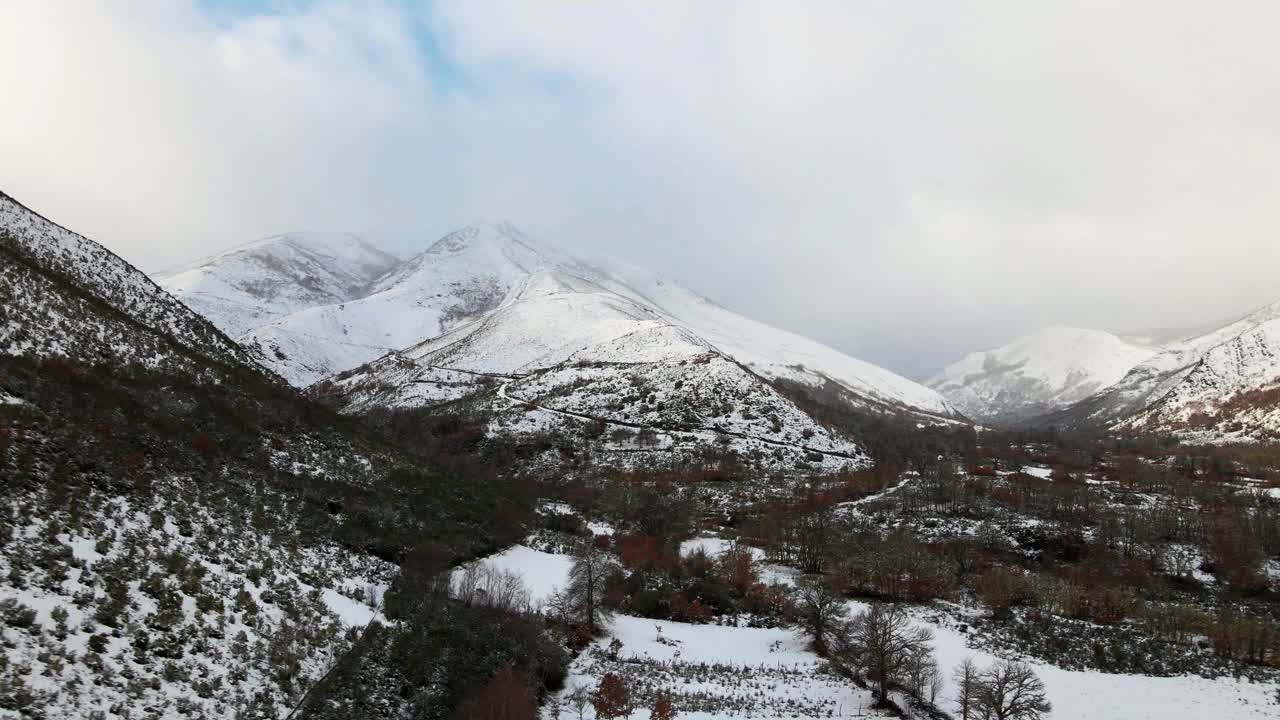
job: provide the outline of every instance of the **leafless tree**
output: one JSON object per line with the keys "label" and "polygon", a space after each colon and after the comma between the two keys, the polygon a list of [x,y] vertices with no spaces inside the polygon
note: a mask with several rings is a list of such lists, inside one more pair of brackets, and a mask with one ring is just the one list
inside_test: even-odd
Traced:
{"label": "leafless tree", "polygon": [[839,653],[843,662],[862,673],[876,688],[877,702],[882,705],[887,702],[889,689],[895,686],[910,686],[909,672],[921,653],[931,653],[932,631],[922,626],[913,626],[907,612],[898,605],[877,603],[857,614],[847,626]]}
{"label": "leafless tree", "polygon": [[999,720],[1040,720],[1053,708],[1047,698],[1043,684],[1030,667],[1024,664],[1012,661],[1000,661],[981,675],[977,706],[984,716]]}
{"label": "leafless tree", "polygon": [[847,610],[844,602],[824,581],[811,577],[803,577],[797,583],[794,597],[797,623],[812,640],[815,648],[824,654],[830,646],[834,634],[839,632],[840,628],[846,617]]}
{"label": "leafless tree", "polygon": [[573,566],[570,570],[567,594],[582,623],[594,632],[602,621],[607,620],[609,614],[603,603],[605,593],[606,579],[614,567],[614,562],[606,553],[590,541],[585,541],[576,546]]}
{"label": "leafless tree", "polygon": [[495,608],[510,612],[522,613],[529,611],[531,604],[530,595],[520,575],[512,571],[501,569],[485,563],[477,563],[468,566],[456,582],[454,594],[457,599],[467,605]]}
{"label": "leafless tree", "polygon": [[579,720],[585,720],[586,709],[591,705],[591,700],[590,691],[584,686],[575,686],[573,690],[568,694],[568,702],[569,706],[574,712]]}
{"label": "leafless tree", "polygon": [[980,671],[972,657],[968,657],[954,670],[953,679],[957,688],[956,700],[960,707],[960,720],[977,720],[977,711],[978,695],[981,683]]}
{"label": "leafless tree", "polygon": [[551,622],[566,624],[572,622],[574,616],[572,602],[568,594],[561,591],[555,591],[546,599],[543,609],[546,616]]}

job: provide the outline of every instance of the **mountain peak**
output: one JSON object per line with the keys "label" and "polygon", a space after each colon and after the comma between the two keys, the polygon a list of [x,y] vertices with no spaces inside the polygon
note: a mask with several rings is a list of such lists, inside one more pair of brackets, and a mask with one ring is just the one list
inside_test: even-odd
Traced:
{"label": "mountain peak", "polygon": [[480,234],[480,225],[467,225],[443,236],[425,250],[425,254],[440,255],[461,252],[467,249]]}
{"label": "mountain peak", "polygon": [[[382,273],[360,296],[310,305],[240,333],[240,339],[274,360],[274,367],[294,384],[305,385],[385,355],[485,323],[488,329],[465,340],[474,344],[484,337],[492,348],[547,346],[538,362],[567,361],[555,354],[565,347],[579,360],[589,356],[555,338],[611,338],[608,352],[598,347],[600,357],[666,357],[670,347],[688,345],[695,356],[713,347],[758,375],[822,388],[831,385],[873,412],[917,414],[949,421],[959,413],[937,393],[886,370],[855,359],[812,340],[743,317],[673,283],[661,280],[646,271],[607,262],[584,262],[524,233],[510,221],[464,224],[430,242],[422,252]],[[255,303],[242,293],[222,298],[224,309]],[[501,319],[508,337],[493,336]],[[215,318],[223,311],[206,302]],[[484,371],[485,357],[471,370]],[[518,327],[510,321],[523,317]]]}

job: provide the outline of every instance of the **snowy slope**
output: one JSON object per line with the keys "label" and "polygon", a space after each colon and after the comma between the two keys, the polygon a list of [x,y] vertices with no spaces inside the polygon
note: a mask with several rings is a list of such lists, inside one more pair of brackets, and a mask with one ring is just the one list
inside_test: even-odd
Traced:
{"label": "snowy slope", "polygon": [[819,425],[760,378],[701,338],[655,310],[562,270],[534,272],[500,307],[482,319],[373,362],[326,385],[324,390],[349,412],[382,407],[420,407],[472,396],[496,415],[494,432],[512,433],[563,430],[575,432],[591,424],[630,437],[643,430],[654,434],[643,447],[619,447],[619,451],[641,454],[695,452],[720,443],[744,456],[757,456],[773,470],[814,461],[831,470],[866,462],[861,450],[852,440]]}
{"label": "snowy slope", "polygon": [[[319,298],[291,307],[289,311],[260,318],[262,322],[245,327],[246,316],[239,308],[242,302],[196,304],[214,322],[235,335],[242,344],[260,352],[271,367],[295,385],[304,386],[328,376],[433,337],[493,309],[533,272],[556,264],[525,243],[518,231],[506,224],[468,226],[434,242],[426,251],[405,262],[389,265],[380,276],[365,278],[358,291],[329,299]],[[197,263],[207,274],[237,285],[237,267],[224,268],[228,259],[215,257]],[[271,272],[269,267],[255,269],[253,283],[279,285],[295,282],[289,273]],[[161,279],[177,291],[182,275]],[[309,236],[297,239],[305,245]]]}
{"label": "snowy slope", "polygon": [[1203,440],[1213,441],[1229,439],[1280,439],[1280,317],[1266,320],[1205,352],[1188,372],[1156,402],[1122,423],[1123,427],[1137,430],[1186,431]]}
{"label": "snowy slope", "polygon": [[[910,413],[944,420],[958,417],[958,412],[936,392],[808,339],[746,318],[644,271],[615,262],[583,262],[533,240],[508,223],[471,225],[448,235],[372,283],[365,297],[307,307],[237,335],[242,343],[261,352],[274,369],[295,384],[302,386],[428,340],[434,340],[415,351],[419,356],[453,345],[432,364],[475,372],[510,372],[586,357],[584,347],[598,354],[618,327],[633,335],[611,350],[610,361],[639,360],[666,353],[666,342],[686,342],[715,350],[764,378],[793,380],[816,386],[836,382],[856,404],[875,412]],[[504,330],[461,343],[461,337],[500,320]],[[236,318],[212,309],[208,317],[221,326],[236,330]],[[485,352],[468,347],[482,340],[499,344]],[[643,332],[629,324],[640,317],[648,323]],[[486,359],[464,367],[468,354]],[[656,330],[664,325],[679,329],[668,333]],[[200,265],[217,266],[216,258]]]}
{"label": "snowy slope", "polygon": [[139,363],[155,367],[192,353],[226,363],[257,365],[256,358],[157,285],[149,277],[102,246],[35,213],[4,193],[0,193],[0,318],[0,352],[12,355],[69,356],[90,362]]}
{"label": "snowy slope", "polygon": [[1132,369],[1121,381],[1065,411],[1062,419],[1142,431],[1190,433],[1203,440],[1268,438],[1280,433],[1280,416],[1274,391],[1280,383],[1280,302],[1258,310],[1237,321],[1197,337],[1174,343]]}
{"label": "snowy slope", "polygon": [[206,317],[213,318],[231,337],[238,337],[261,325],[310,307],[343,302],[362,296],[370,284],[399,263],[397,258],[378,249],[357,235],[342,233],[292,233],[255,241],[185,267],[157,275],[160,285]]}
{"label": "snowy slope", "polygon": [[936,392],[887,370],[854,358],[808,338],[761,323],[728,310],[689,290],[656,277],[644,270],[615,260],[597,260],[592,265],[580,264],[582,271],[605,287],[658,309],[765,378],[797,381],[812,386],[820,386],[829,381],[836,383],[866,403],[867,408],[909,409],[943,417],[956,416],[956,408]]}
{"label": "snowy slope", "polygon": [[970,417],[987,423],[1010,423],[1058,410],[1080,401],[1121,380],[1131,369],[1157,353],[1156,349],[1133,344],[1104,331],[1053,326],[1035,332],[996,349],[972,353],[926,382]]}

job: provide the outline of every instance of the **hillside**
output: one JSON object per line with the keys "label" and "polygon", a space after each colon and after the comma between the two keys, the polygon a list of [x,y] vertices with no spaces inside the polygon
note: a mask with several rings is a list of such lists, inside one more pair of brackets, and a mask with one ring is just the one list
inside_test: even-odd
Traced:
{"label": "hillside", "polygon": [[[279,373],[301,387],[385,354],[426,341],[496,310],[527,285],[534,274],[548,270],[592,284],[597,292],[609,292],[686,329],[764,377],[800,380],[817,386],[829,380],[844,386],[870,409],[953,417],[957,411],[936,393],[886,370],[855,359],[806,338],[746,318],[638,268],[614,261],[583,261],[530,238],[508,223],[467,226],[438,240],[420,254],[395,267],[368,286],[366,296],[337,303],[319,303],[241,333],[240,317],[228,314],[211,301],[194,305],[213,322],[262,352]],[[197,263],[205,272],[228,278],[240,271],[220,255]],[[184,299],[191,291],[178,276],[160,276],[160,282]],[[229,304],[245,300],[227,292]],[[271,283],[284,284],[288,278],[275,277]]]}
{"label": "hillside", "polygon": [[1280,428],[1280,414],[1276,410],[1276,389],[1280,379],[1280,344],[1277,340],[1280,323],[1280,303],[1267,306],[1221,328],[1172,344],[1130,370],[1119,382],[1058,414],[1048,416],[1040,422],[1099,426],[1143,432],[1174,433],[1199,442],[1277,439]]}
{"label": "hillside", "polygon": [[183,363],[194,353],[218,363],[256,365],[256,359],[202,317],[183,305],[143,274],[101,246],[42,217],[0,191],[0,273],[0,354],[34,357],[73,357],[89,361],[136,362],[153,368]]}
{"label": "hillside", "polygon": [[939,392],[969,417],[992,425],[1010,425],[1070,406],[1116,383],[1132,368],[1155,354],[1155,349],[1134,344],[1104,331],[1055,326],[1024,336],[996,349],[973,353],[946,368],[925,384]]}
{"label": "hillside", "polygon": [[[361,635],[369,620],[394,612],[405,632],[429,632],[430,623],[473,623],[464,609],[441,608],[431,619],[408,613],[400,597],[418,592],[399,573],[398,563],[426,543],[446,562],[497,549],[519,535],[531,501],[506,480],[456,462],[448,474],[427,469],[424,459],[305,399],[265,371],[212,325],[158,288],[141,272],[99,246],[0,196],[0,477],[0,619],[6,659],[0,666],[0,717],[283,717],[336,661],[362,663],[363,649],[397,639],[399,631]],[[417,687],[429,717],[449,714],[471,673],[492,673],[499,664],[515,661],[536,638],[511,634],[466,666],[437,654],[419,656],[439,669]],[[500,629],[505,620],[486,617],[484,621]]]}
{"label": "hillside", "polygon": [[765,382],[697,336],[652,309],[559,270],[536,273],[498,309],[478,321],[345,374],[315,389],[348,413],[388,407],[412,408],[452,403],[467,397],[495,419],[490,430],[497,434],[586,429],[599,435],[600,453],[622,464],[663,462],[698,455],[713,447],[756,459],[774,468],[816,465],[831,470],[864,464],[867,458],[855,443],[813,421]]}

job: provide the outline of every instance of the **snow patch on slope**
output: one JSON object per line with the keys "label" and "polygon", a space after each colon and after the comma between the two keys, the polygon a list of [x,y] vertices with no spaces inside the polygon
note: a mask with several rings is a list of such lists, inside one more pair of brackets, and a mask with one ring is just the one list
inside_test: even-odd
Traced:
{"label": "snow patch on slope", "polygon": [[945,417],[956,416],[956,409],[938,393],[885,369],[849,356],[811,339],[779,329],[735,313],[687,289],[665,281],[640,268],[613,259],[596,261],[585,268],[603,285],[618,293],[654,307],[761,375],[770,379],[787,379],[819,387],[828,379],[854,393],[891,406],[911,408]]}

